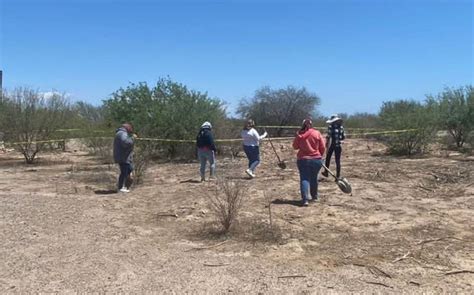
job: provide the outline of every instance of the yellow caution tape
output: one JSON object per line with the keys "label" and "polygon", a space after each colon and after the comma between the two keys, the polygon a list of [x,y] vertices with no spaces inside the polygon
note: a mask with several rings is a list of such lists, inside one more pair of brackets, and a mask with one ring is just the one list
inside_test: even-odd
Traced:
{"label": "yellow caution tape", "polygon": [[47,143],[62,142],[68,140],[66,139],[59,139],[55,140],[50,140],[36,141],[26,142],[28,141],[22,142],[4,142],[5,145],[15,145],[30,144]]}
{"label": "yellow caution tape", "polygon": [[59,129],[55,131],[60,132],[76,131],[82,131],[87,129]]}
{"label": "yellow caution tape", "polygon": [[361,137],[369,135],[377,135],[390,134],[401,133],[405,133],[415,131],[419,129],[406,129],[404,130],[392,130],[386,131],[370,132],[362,133],[348,134],[348,137],[354,138],[355,137]]}
{"label": "yellow caution tape", "polygon": [[[302,127],[300,126],[256,126],[256,128],[266,128],[287,129],[299,129]],[[345,130],[382,130],[378,128],[358,128],[344,127]],[[329,127],[327,126],[313,126],[314,129],[325,130]]]}
{"label": "yellow caution tape", "polygon": [[138,137],[140,138],[136,138],[136,140],[143,141],[150,141],[163,142],[180,143],[193,143],[196,141],[194,140],[185,140],[169,139],[151,138],[144,138]]}
{"label": "yellow caution tape", "polygon": [[80,138],[67,138],[51,140],[34,141],[28,142],[29,141],[19,142],[4,142],[5,145],[16,145],[29,144],[48,143],[60,142],[64,142],[68,140],[73,140],[92,139],[97,139],[101,138],[108,139],[113,139],[113,137],[84,137]]}
{"label": "yellow caution tape", "polygon": [[[115,131],[113,130],[100,130],[80,129],[58,129],[57,132],[68,132],[81,131],[85,131],[97,133],[111,133]],[[299,129],[302,127],[300,126],[282,126],[270,125],[267,125],[263,126],[256,126],[256,128],[261,128],[280,129]],[[382,130],[378,128],[357,128],[345,127],[345,130]],[[327,126],[321,126],[319,127],[317,126],[312,127],[315,129],[324,129],[324,130],[328,128]]]}
{"label": "yellow caution tape", "polygon": [[[90,137],[72,138],[68,138],[48,140],[37,141],[27,142],[4,142],[4,144],[9,145],[34,144],[45,143],[64,142],[68,140],[98,139],[100,138],[105,139],[113,139],[113,137],[109,136],[107,137]],[[411,132],[419,129],[406,129],[404,130],[391,130],[383,131],[348,134],[347,137],[350,138],[362,137],[370,135],[374,135],[393,134]],[[135,140],[142,141],[152,141],[156,142],[177,143],[195,143],[195,139],[172,139],[152,138],[140,137]],[[242,140],[240,137],[235,139],[216,139],[215,142],[220,143],[224,143],[241,142]],[[292,135],[291,137],[272,137],[271,140],[276,141],[293,139]]]}
{"label": "yellow caution tape", "polygon": [[113,133],[113,130],[99,130],[81,129],[59,129],[55,131],[58,132],[70,132],[81,131],[85,131],[95,133]]}

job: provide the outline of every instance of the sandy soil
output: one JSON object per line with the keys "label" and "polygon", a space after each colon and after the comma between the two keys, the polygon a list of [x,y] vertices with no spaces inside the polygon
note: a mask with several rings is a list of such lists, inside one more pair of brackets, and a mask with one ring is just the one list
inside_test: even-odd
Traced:
{"label": "sandy soil", "polygon": [[[115,165],[103,165],[83,151],[71,151],[59,154],[43,155],[38,164],[26,167],[17,153],[0,154],[0,221],[0,292],[137,292],[154,291],[166,293],[245,293],[286,294],[370,292],[395,293],[447,292],[474,293],[474,215],[473,158],[446,152],[435,152],[427,157],[412,159],[384,156],[384,145],[364,140],[350,140],[344,148],[343,173],[353,184],[353,196],[343,194],[331,180],[323,179],[320,183],[321,199],[306,207],[299,207],[299,177],[289,142],[278,142],[276,146],[289,165],[287,170],[279,170],[268,143],[263,144],[262,163],[254,180],[247,180],[244,173],[246,159],[218,159],[218,173],[245,185],[248,189],[239,221],[229,237],[215,235],[214,217],[208,206],[208,196],[215,191],[216,182],[198,183],[198,163],[155,164],[150,167],[143,185],[135,187],[130,194],[111,193],[117,173]],[[269,227],[269,198],[273,227]]]}

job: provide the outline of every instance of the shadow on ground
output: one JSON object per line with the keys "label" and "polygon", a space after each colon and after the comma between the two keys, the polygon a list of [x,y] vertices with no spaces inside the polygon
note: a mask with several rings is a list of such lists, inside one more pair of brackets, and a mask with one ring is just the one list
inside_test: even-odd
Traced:
{"label": "shadow on ground", "polygon": [[302,207],[302,203],[301,200],[294,200],[280,199],[276,199],[272,201],[272,204],[279,205],[291,205],[299,207]]}
{"label": "shadow on ground", "polygon": [[98,195],[103,195],[116,194],[117,192],[118,191],[114,189],[110,189],[108,190],[95,190],[94,193]]}

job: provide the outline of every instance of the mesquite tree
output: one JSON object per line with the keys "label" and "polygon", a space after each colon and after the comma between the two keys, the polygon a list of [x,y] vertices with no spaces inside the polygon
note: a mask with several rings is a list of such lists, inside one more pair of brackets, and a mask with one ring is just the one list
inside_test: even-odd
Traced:
{"label": "mesquite tree", "polygon": [[429,104],[425,104],[411,100],[399,100],[395,101],[384,102],[379,113],[380,119],[384,127],[390,130],[403,131],[399,133],[388,134],[387,141],[390,152],[394,154],[406,155],[411,156],[411,155],[424,152],[429,143],[433,141],[436,130],[436,121],[435,110]]}
{"label": "mesquite tree", "polygon": [[45,94],[29,88],[17,88],[10,93],[3,93],[3,111],[0,119],[5,132],[7,141],[14,142],[15,148],[20,151],[23,155],[27,164],[33,163],[37,155],[47,144],[45,141],[51,140],[55,132],[59,129],[63,127],[67,119],[69,106],[67,98],[64,94],[54,93],[46,98]]}
{"label": "mesquite tree", "polygon": [[[239,104],[237,112],[242,118],[252,118],[260,125],[266,124],[278,126],[295,125],[300,125],[303,119],[310,116],[315,113],[315,107],[320,104],[320,99],[316,94],[309,92],[305,87],[299,88],[293,86],[289,86],[285,88],[275,90],[268,87],[263,87],[257,90],[252,98],[248,99],[242,99]],[[279,137],[284,129],[279,129],[277,134]]]}
{"label": "mesquite tree", "polygon": [[462,147],[471,132],[474,128],[474,89],[470,84],[469,86],[457,88],[447,88],[436,97],[428,96],[428,102],[437,107],[438,123],[440,127],[448,131],[454,140],[457,147]]}
{"label": "mesquite tree", "polygon": [[[151,87],[146,83],[131,84],[114,92],[110,98],[104,101],[104,109],[109,119],[117,124],[124,122],[132,122],[140,137],[155,137],[169,139],[190,139],[194,140],[199,128],[203,122],[208,121],[219,128],[215,123],[226,118],[224,103],[220,99],[210,97],[205,93],[189,89],[183,84],[175,82],[169,79],[160,79],[155,86]],[[193,154],[195,146],[191,145],[189,151],[179,151],[180,145],[176,143],[170,143],[166,145],[168,156],[173,157],[179,154]]]}

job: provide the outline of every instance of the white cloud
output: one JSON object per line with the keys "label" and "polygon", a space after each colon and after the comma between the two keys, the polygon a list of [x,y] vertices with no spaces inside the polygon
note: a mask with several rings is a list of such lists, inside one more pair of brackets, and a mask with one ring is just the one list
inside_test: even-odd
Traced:
{"label": "white cloud", "polygon": [[62,93],[58,91],[56,91],[52,90],[54,91],[41,92],[40,94],[44,96],[45,99],[49,99],[53,97],[55,95],[64,95],[65,98],[70,98],[71,96],[71,94],[69,93]]}

